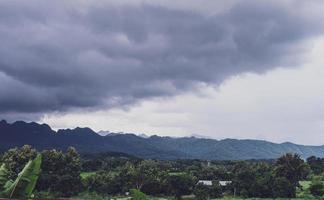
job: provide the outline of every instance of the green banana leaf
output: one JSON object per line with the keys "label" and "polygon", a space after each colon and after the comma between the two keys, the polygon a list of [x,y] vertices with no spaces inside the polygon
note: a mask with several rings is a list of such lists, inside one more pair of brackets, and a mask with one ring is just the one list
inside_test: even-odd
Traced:
{"label": "green banana leaf", "polygon": [[10,183],[10,180],[5,186],[5,190],[4,195],[8,198],[30,198],[35,187],[39,176],[41,164],[42,159],[40,153],[33,161],[29,161],[25,166],[23,170],[18,174],[18,176],[15,181]]}
{"label": "green banana leaf", "polygon": [[3,189],[3,188],[9,179],[8,178],[8,171],[5,166],[5,164],[2,164],[0,168],[0,191],[4,190]]}

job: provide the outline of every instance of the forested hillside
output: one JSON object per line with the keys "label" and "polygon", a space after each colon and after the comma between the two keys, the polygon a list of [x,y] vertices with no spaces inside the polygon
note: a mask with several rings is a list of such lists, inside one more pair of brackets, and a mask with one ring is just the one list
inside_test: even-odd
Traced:
{"label": "forested hillside", "polygon": [[197,138],[193,137],[183,138],[177,138],[153,136],[146,138],[140,137],[133,134],[110,134],[106,136],[101,136],[89,128],[83,128],[67,129],[55,131],[49,126],[45,124],[31,123],[20,121],[10,124],[3,120],[0,123],[0,150],[3,151],[13,147],[29,144],[40,150],[56,148],[57,149],[65,149],[73,145],[79,152],[86,153],[95,153],[111,151],[125,153],[144,158],[171,159],[196,159],[219,160],[233,160],[256,159],[270,159],[280,157],[283,153],[298,153],[303,159],[313,155],[320,157],[324,157],[324,146],[310,146],[298,145],[291,143],[286,143],[278,144],[265,141],[255,140],[240,140],[232,139],[218,140]]}

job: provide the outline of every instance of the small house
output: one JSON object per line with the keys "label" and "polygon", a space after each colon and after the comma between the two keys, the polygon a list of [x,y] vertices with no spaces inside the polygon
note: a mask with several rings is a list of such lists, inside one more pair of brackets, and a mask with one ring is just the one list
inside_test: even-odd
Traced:
{"label": "small house", "polygon": [[211,180],[199,180],[197,184],[197,185],[200,184],[208,186],[212,186],[213,184]]}
{"label": "small house", "polygon": [[232,182],[233,181],[219,181],[219,185],[223,187],[230,185]]}

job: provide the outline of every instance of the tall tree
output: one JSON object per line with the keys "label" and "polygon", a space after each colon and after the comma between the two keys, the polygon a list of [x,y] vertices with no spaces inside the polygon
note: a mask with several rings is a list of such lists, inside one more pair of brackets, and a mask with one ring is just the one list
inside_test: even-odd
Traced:
{"label": "tall tree", "polygon": [[315,174],[320,174],[324,172],[324,158],[314,157],[316,156],[312,156],[308,158],[307,157],[307,162],[311,169]]}
{"label": "tall tree", "polygon": [[157,166],[157,162],[150,160],[143,160],[138,164],[134,170],[134,176],[135,180],[134,180],[136,185],[136,189],[141,190],[144,184],[148,183],[154,180],[158,179],[159,170]]}
{"label": "tall tree", "polygon": [[293,185],[291,183],[287,178],[283,177],[277,177],[274,179],[273,188],[273,197],[276,198],[294,198],[296,195],[296,187]]}
{"label": "tall tree", "polygon": [[180,200],[182,195],[190,194],[192,191],[195,184],[194,178],[191,176],[187,174],[175,174],[173,175],[169,175],[167,179],[167,184],[169,188],[169,192],[173,195],[174,195],[177,200]]}
{"label": "tall tree", "polygon": [[20,148],[16,148],[8,150],[3,156],[3,163],[5,163],[7,170],[8,168],[9,178],[11,179],[15,179],[20,171],[22,170],[27,163],[29,161],[37,157],[37,151],[34,149],[29,145],[24,145],[24,146]]}
{"label": "tall tree", "polygon": [[275,173],[276,177],[282,177],[286,178],[293,187],[294,188],[299,187],[299,181],[305,179],[309,173],[311,171],[310,170],[307,164],[302,160],[298,154],[291,154],[289,153],[284,155],[278,159],[275,165]]}
{"label": "tall tree", "polygon": [[42,170],[41,176],[37,187],[39,190],[43,190],[56,193],[57,195],[65,197],[69,197],[76,194],[80,191],[82,185],[81,183],[81,179],[80,175],[81,171],[81,165],[80,156],[74,148],[69,148],[65,154],[61,151],[51,150],[46,150],[42,152],[43,157]]}
{"label": "tall tree", "polygon": [[232,172],[234,175],[232,186],[235,188],[236,194],[246,197],[252,196],[253,190],[252,192],[252,187],[255,182],[256,175],[254,169],[253,171],[253,166],[247,162],[241,161],[243,162],[238,162],[238,163],[234,165]]}
{"label": "tall tree", "polygon": [[202,185],[204,184],[200,183],[196,185],[193,192],[196,197],[197,200],[207,200],[209,197],[210,189],[209,187],[211,186]]}

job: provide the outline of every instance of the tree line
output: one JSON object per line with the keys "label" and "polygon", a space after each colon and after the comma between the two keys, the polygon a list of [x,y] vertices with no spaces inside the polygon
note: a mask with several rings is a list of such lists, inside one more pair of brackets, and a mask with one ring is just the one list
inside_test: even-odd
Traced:
{"label": "tree line", "polygon": [[[125,155],[111,154],[81,155],[72,147],[66,151],[46,150],[40,152],[27,145],[20,148],[10,149],[1,156],[0,160],[6,173],[0,173],[0,196],[6,185],[1,179],[14,180],[21,175],[27,164],[41,156],[40,168],[33,190],[33,194],[28,196],[41,198],[56,197],[69,197],[76,196],[82,193],[93,193],[104,196],[126,195],[130,190],[138,195],[142,193],[154,196],[174,196],[175,199],[179,199],[184,195],[194,194],[196,199],[201,200],[226,196],[273,198],[296,198],[296,190],[301,189],[300,180],[312,180],[310,191],[316,197],[324,195],[323,177],[324,169],[324,158],[310,157],[304,161],[298,154],[286,154],[276,160],[224,161],[180,160],[169,161],[155,160],[145,160]],[[213,185],[197,184],[199,180],[210,180]],[[229,185],[221,185],[219,181],[230,181]]]}

